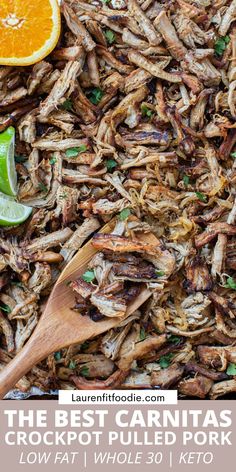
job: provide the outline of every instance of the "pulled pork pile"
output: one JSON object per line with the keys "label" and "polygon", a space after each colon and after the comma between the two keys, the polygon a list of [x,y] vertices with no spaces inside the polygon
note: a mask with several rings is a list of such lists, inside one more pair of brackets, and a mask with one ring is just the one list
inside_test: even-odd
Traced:
{"label": "pulled pork pile", "polygon": [[[173,262],[167,277],[161,275],[156,282],[155,264],[151,256],[146,263],[135,249],[118,256],[114,251],[107,252],[103,261],[105,242],[96,236],[95,243],[100,245],[101,251],[88,270],[95,269],[99,291],[91,295],[93,280],[85,282],[98,316],[106,316],[97,297],[104,297],[99,282],[105,276],[122,291],[130,277],[136,288],[138,277],[147,281],[152,291],[152,297],[133,315],[121,321],[119,327],[81,345],[72,346],[54,354],[34,368],[16,386],[24,392],[34,385],[44,390],[52,388],[128,388],[177,387],[180,395],[214,399],[227,393],[236,392],[236,226],[236,30],[233,25],[236,15],[236,0],[95,0],[87,1],[67,0],[62,3],[63,32],[57,47],[48,58],[30,68],[0,67],[0,131],[12,124],[17,127],[16,158],[19,183],[18,200],[33,207],[32,217],[25,224],[13,229],[2,229],[0,243],[0,364],[2,368],[22,347],[36,326],[45,301],[61,270],[88,238],[116,214],[124,227],[120,236],[129,230],[131,212],[142,220],[143,231],[152,231],[158,239],[163,258],[161,271],[169,270],[167,253]],[[77,282],[78,309],[88,309]],[[114,280],[102,273],[110,264],[113,268]],[[125,299],[116,310],[123,314]]]}

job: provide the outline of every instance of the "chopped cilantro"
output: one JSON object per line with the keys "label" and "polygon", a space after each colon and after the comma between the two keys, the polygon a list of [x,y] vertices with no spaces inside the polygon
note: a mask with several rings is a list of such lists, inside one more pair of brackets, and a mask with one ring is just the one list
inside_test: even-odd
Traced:
{"label": "chopped cilantro", "polygon": [[181,338],[178,336],[174,335],[170,335],[168,339],[168,342],[170,342],[174,344],[179,344],[181,342]]}
{"label": "chopped cilantro", "polygon": [[214,50],[215,48],[215,53],[219,56],[221,56],[224,52],[228,43],[230,42],[230,38],[229,36],[225,36],[225,37],[218,38],[216,42],[215,43]]}
{"label": "chopped cilantro", "polygon": [[85,377],[89,375],[89,368],[87,366],[83,366],[80,370],[80,375],[85,376]]}
{"label": "chopped cilantro", "polygon": [[146,116],[150,118],[153,116],[153,111],[144,104],[141,104],[141,111],[143,116]]}
{"label": "chopped cilantro", "polygon": [[88,98],[92,104],[97,105],[98,105],[102,98],[104,94],[104,92],[99,88],[93,88],[88,94]]}
{"label": "chopped cilantro", "polygon": [[115,33],[111,30],[110,29],[106,29],[105,32],[105,36],[108,43],[108,44],[112,44],[116,41],[116,37]]}
{"label": "chopped cilantro", "polygon": [[27,161],[27,157],[22,155],[15,155],[15,162],[18,163],[23,163]]}
{"label": "chopped cilantro", "polygon": [[229,375],[236,376],[236,364],[234,363],[230,363],[228,366],[228,367],[226,371],[227,374]]}
{"label": "chopped cilantro", "polygon": [[8,314],[10,314],[12,310],[11,310],[10,306],[2,302],[1,302],[0,306],[0,310],[1,310],[7,313]]}
{"label": "chopped cilantro", "polygon": [[75,361],[71,360],[69,364],[69,368],[73,370],[74,369],[76,368],[76,364]]}
{"label": "chopped cilantro", "polygon": [[87,146],[84,144],[83,144],[78,147],[71,148],[67,150],[66,151],[65,153],[67,157],[76,157],[81,153],[85,152],[87,150]]}
{"label": "chopped cilantro", "polygon": [[234,277],[228,277],[227,281],[224,287],[226,288],[230,288],[231,289],[236,290],[236,281],[232,278]]}
{"label": "chopped cilantro", "polygon": [[24,286],[22,282],[16,281],[12,281],[11,284],[15,286],[17,286],[23,288]]}
{"label": "chopped cilantro", "polygon": [[129,216],[131,213],[130,209],[128,208],[126,208],[122,210],[119,215],[119,219],[122,221],[126,220]]}
{"label": "chopped cilantro", "polygon": [[147,336],[144,328],[142,327],[140,330],[140,341],[144,341],[142,340],[146,339]]}
{"label": "chopped cilantro", "polygon": [[111,0],[103,0],[101,1],[105,4],[109,4]]}
{"label": "chopped cilantro", "polygon": [[171,361],[174,356],[173,352],[168,354],[164,355],[160,357],[159,362],[159,364],[162,369],[167,368],[170,364]]}
{"label": "chopped cilantro", "polygon": [[62,352],[58,351],[54,353],[54,359],[57,361],[61,360],[61,353]]}
{"label": "chopped cilantro", "polygon": [[89,342],[87,341],[85,341],[81,346],[81,350],[82,352],[86,350],[88,347],[89,346]]}
{"label": "chopped cilantro", "polygon": [[86,282],[90,283],[96,278],[95,273],[93,269],[91,271],[90,269],[88,270],[82,275],[82,279]]}
{"label": "chopped cilantro", "polygon": [[183,181],[185,186],[188,186],[189,184],[190,179],[188,175],[184,175],[183,177]]}
{"label": "chopped cilantro", "polygon": [[39,189],[40,191],[45,193],[48,192],[48,189],[46,185],[42,183],[39,183],[38,187],[38,191]]}
{"label": "chopped cilantro", "polygon": [[230,154],[230,155],[232,158],[236,158],[236,151],[235,151]]}
{"label": "chopped cilantro", "polygon": [[164,274],[165,276],[165,272],[162,270],[155,270],[156,275],[159,277],[163,276]]}
{"label": "chopped cilantro", "polygon": [[201,200],[202,202],[206,202],[207,200],[207,196],[203,194],[200,192],[196,191],[196,193],[195,191],[196,195],[200,201]]}
{"label": "chopped cilantro", "polygon": [[73,107],[72,101],[70,99],[66,99],[62,104],[61,107],[66,110],[69,111],[71,111]]}
{"label": "chopped cilantro", "polygon": [[108,159],[106,162],[106,166],[109,173],[110,172],[117,166],[117,162],[116,161],[112,159]]}
{"label": "chopped cilantro", "polygon": [[49,161],[50,165],[52,165],[52,166],[57,162],[57,158],[56,157],[52,157]]}

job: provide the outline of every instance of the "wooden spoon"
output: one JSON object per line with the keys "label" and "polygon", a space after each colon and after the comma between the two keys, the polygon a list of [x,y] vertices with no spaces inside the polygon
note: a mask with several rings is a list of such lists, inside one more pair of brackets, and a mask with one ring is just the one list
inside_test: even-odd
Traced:
{"label": "wooden spoon", "polygon": [[[71,309],[75,303],[75,296],[68,283],[84,273],[90,260],[98,251],[93,247],[90,239],[78,252],[62,272],[53,289],[47,303],[46,307],[34,332],[24,347],[16,356],[0,373],[0,398],[3,398],[8,391],[35,365],[52,353],[72,344],[81,343],[106,331],[116,326],[121,322],[121,318],[109,318],[96,322],[92,321],[88,316],[83,316]],[[137,309],[150,297],[151,293],[146,287],[143,287],[136,299],[129,304],[126,313],[126,317],[133,313]],[[153,245],[157,244],[157,239],[152,233],[142,234],[138,238]],[[114,229],[115,223],[115,218],[102,228],[100,232],[109,233]]]}

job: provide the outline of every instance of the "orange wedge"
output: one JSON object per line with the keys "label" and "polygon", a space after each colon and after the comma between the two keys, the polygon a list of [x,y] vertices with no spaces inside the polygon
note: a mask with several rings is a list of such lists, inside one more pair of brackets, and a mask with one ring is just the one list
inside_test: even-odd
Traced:
{"label": "orange wedge", "polygon": [[60,10],[58,0],[0,0],[0,65],[14,65],[19,66],[30,65],[40,61],[50,53],[55,47],[59,38],[61,25]]}

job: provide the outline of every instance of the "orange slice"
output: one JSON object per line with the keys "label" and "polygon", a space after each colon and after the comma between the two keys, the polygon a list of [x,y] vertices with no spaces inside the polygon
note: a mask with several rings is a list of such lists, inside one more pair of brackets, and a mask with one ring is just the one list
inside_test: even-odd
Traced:
{"label": "orange slice", "polygon": [[41,60],[45,57],[53,50],[57,43],[59,38],[61,25],[60,14],[60,10],[58,0],[0,0],[0,65],[12,65],[21,66],[33,64]]}

